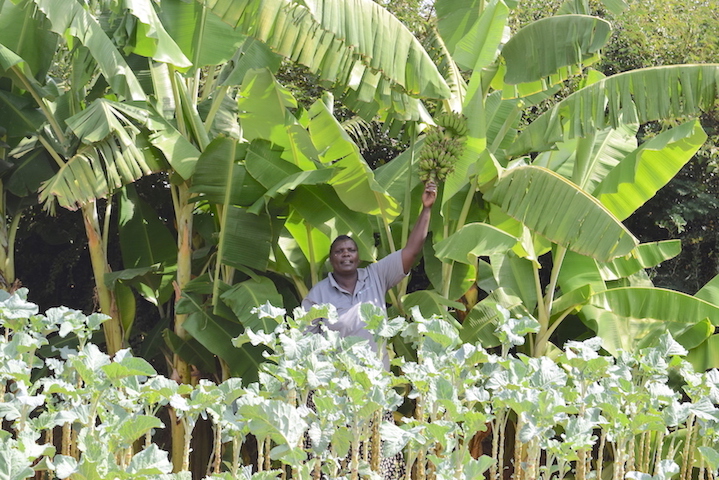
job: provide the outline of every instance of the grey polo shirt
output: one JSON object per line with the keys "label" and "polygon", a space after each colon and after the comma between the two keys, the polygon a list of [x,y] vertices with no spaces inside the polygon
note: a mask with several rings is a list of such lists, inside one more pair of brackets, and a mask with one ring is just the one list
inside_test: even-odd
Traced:
{"label": "grey polo shirt", "polygon": [[[385,296],[387,291],[402,280],[406,276],[402,264],[401,249],[366,267],[358,269],[358,280],[353,294],[338,285],[334,278],[332,273],[313,287],[302,302],[302,306],[306,311],[316,304],[331,304],[335,306],[339,319],[336,324],[325,324],[324,328],[339,332],[343,336],[356,336],[368,339],[372,348],[376,351],[377,347],[370,332],[366,331],[364,322],[360,319],[358,310],[361,303],[370,303],[380,308],[386,313],[386,307]],[[319,334],[320,325],[310,330]]]}

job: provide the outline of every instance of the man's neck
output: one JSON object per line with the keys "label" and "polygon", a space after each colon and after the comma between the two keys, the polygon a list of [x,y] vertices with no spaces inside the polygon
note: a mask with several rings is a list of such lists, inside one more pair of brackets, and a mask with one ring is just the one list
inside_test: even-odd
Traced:
{"label": "man's neck", "polygon": [[333,272],[333,276],[337,284],[342,288],[353,294],[358,280],[358,274],[356,270],[354,272],[348,273],[341,273]]}

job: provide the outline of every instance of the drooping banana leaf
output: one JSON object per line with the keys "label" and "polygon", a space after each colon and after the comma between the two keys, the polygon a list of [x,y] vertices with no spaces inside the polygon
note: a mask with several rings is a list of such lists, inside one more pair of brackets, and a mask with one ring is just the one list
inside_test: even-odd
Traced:
{"label": "drooping banana leaf", "polygon": [[599,264],[602,276],[605,281],[609,281],[618,279],[628,277],[644,269],[654,267],[667,260],[673,258],[681,252],[681,240],[669,240],[667,241],[647,243],[638,245],[631,253],[626,256],[617,258],[609,262]]}
{"label": "drooping banana leaf", "polygon": [[596,327],[597,334],[603,339],[603,347],[614,354],[620,349],[632,349],[649,345],[665,332],[669,332],[688,349],[698,346],[713,333],[713,325],[719,324],[719,308],[698,298],[674,291],[656,288],[628,287],[608,290],[594,294],[590,300],[591,306],[585,307],[582,312]]}
{"label": "drooping banana leaf", "polygon": [[126,117],[120,104],[100,99],[78,114],[68,119],[67,124],[84,143],[52,178],[42,184],[40,195],[40,201],[45,203],[46,208],[52,209],[54,204],[51,200],[56,198],[60,206],[71,209],[105,196],[114,190],[143,176],[167,168],[165,164],[151,153],[148,142],[137,127]]}
{"label": "drooping banana leaf", "polygon": [[580,64],[593,58],[609,39],[611,28],[610,23],[600,18],[582,15],[563,15],[545,18],[531,23],[514,34],[502,49],[502,55],[506,61],[507,69],[504,79],[506,83],[517,84],[537,81],[554,74],[564,67]]}
{"label": "drooping banana leaf", "polygon": [[[126,0],[125,7],[137,20],[133,53],[151,58],[159,62],[167,63],[179,68],[189,68],[192,63],[167,32],[160,18],[155,10],[154,3],[150,0]],[[162,10],[166,10],[172,2],[163,2]],[[169,17],[175,19],[178,17]]]}
{"label": "drooping banana leaf", "polygon": [[668,183],[691,158],[706,140],[707,136],[697,119],[678,126],[660,134],[648,141],[614,167],[598,185],[593,194],[609,210],[621,221],[628,217],[655,194],[659,189]]}
{"label": "drooping banana leaf", "polygon": [[475,22],[469,30],[456,44],[453,51],[453,57],[459,66],[466,70],[481,70],[494,62],[499,53],[499,47],[505,35],[509,10],[503,0],[495,0],[488,3]]}
{"label": "drooping banana leaf", "polygon": [[60,36],[49,30],[49,22],[36,12],[32,1],[25,0],[20,2],[5,1],[0,4],[0,43],[21,57],[26,61],[31,73],[38,81],[42,81],[52,65],[58,42]]}
{"label": "drooping banana leaf", "polygon": [[314,103],[309,112],[309,129],[312,140],[320,155],[320,160],[324,163],[328,163],[339,169],[329,182],[346,205],[352,210],[381,217],[385,223],[389,224],[400,214],[400,208],[399,203],[385,192],[375,179],[374,174],[360,153],[357,146],[328,109],[323,101],[319,100]]}
{"label": "drooping banana leaf", "polygon": [[476,265],[477,257],[506,252],[512,248],[517,242],[516,238],[497,228],[485,223],[471,223],[463,227],[455,233],[435,244],[436,257],[444,261],[455,261],[472,265]]}
{"label": "drooping banana leaf", "polygon": [[[60,206],[74,210],[85,204],[104,197],[110,192],[143,176],[162,169],[162,165],[148,160],[142,149],[142,138],[131,135],[126,132],[121,132],[99,142],[80,148],[51,179],[43,182],[40,191],[40,201],[44,203],[46,209],[53,210],[55,198]],[[143,148],[147,149],[149,145],[145,144]]]}
{"label": "drooping banana leaf", "polygon": [[[636,138],[637,126],[621,125],[616,129],[608,128],[595,134],[591,139],[593,143],[591,153],[578,160],[577,153],[579,139],[568,140],[557,144],[554,149],[540,154],[531,163],[536,166],[543,166],[571,180],[588,193],[593,194],[597,186],[618,163],[624,159],[638,147]],[[579,160],[584,165],[576,165]]]}
{"label": "drooping banana leaf", "polygon": [[711,335],[706,341],[697,347],[689,351],[686,360],[691,363],[697,372],[704,371],[714,368],[719,368],[719,335]]}
{"label": "drooping banana leaf", "polygon": [[272,219],[264,212],[258,215],[248,213],[246,209],[233,206],[225,207],[226,215],[225,222],[221,231],[220,243],[223,247],[220,259],[221,263],[237,268],[249,267],[262,271],[266,271],[272,246]]}
{"label": "drooping banana leaf", "polygon": [[126,99],[133,100],[144,100],[146,96],[135,75],[113,43],[103,30],[97,19],[78,0],[66,0],[59,2],[52,0],[34,0],[35,3],[50,21],[52,30],[59,35],[70,34],[77,38],[90,52],[107,82],[116,94]]}
{"label": "drooping banana leaf", "polygon": [[499,180],[493,188],[484,195],[486,199],[500,206],[505,212],[523,223],[529,228],[552,241],[578,253],[591,256],[601,261],[607,261],[630,252],[638,242],[626,228],[605,208],[594,198],[579,189],[573,184],[555,173],[540,167],[526,166],[508,170],[501,175]]}
{"label": "drooping banana leaf", "polygon": [[261,139],[267,140],[282,148],[283,158],[303,170],[316,169],[312,159],[317,159],[318,154],[307,132],[298,122],[288,109],[297,107],[297,103],[290,92],[277,81],[268,69],[249,71],[245,76],[238,100],[240,112],[240,122],[244,138],[248,140]]}
{"label": "drooping banana leaf", "polygon": [[274,51],[302,64],[332,83],[338,82],[358,89],[372,84],[372,90],[382,92],[389,83],[397,85],[409,94],[434,98],[449,97],[449,89],[429,57],[411,32],[391,14],[370,0],[347,1],[343,0],[314,0],[298,3],[281,0],[201,0],[214,12],[233,27],[268,44]]}
{"label": "drooping banana leaf", "polygon": [[507,151],[512,155],[520,155],[530,151],[546,151],[557,142],[597,132],[610,126],[615,128],[621,124],[640,124],[655,120],[698,115],[714,106],[719,90],[719,64],[700,65],[677,65],[647,68],[614,75],[581,89],[559,102],[524,129],[513,146]]}

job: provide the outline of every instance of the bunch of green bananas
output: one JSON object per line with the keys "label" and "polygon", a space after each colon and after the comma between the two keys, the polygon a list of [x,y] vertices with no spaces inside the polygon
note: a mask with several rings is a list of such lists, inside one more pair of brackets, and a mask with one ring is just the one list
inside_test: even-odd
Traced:
{"label": "bunch of green bananas", "polygon": [[449,174],[453,171],[457,160],[462,155],[464,148],[464,137],[467,132],[466,119],[463,115],[451,112],[441,114],[437,119],[438,126],[430,128],[425,137],[424,144],[419,156],[419,177],[422,182],[433,181],[444,181]]}
{"label": "bunch of green bananas", "polygon": [[463,114],[450,111],[441,113],[435,120],[437,124],[449,131],[456,137],[462,137],[466,136],[468,132],[467,119]]}

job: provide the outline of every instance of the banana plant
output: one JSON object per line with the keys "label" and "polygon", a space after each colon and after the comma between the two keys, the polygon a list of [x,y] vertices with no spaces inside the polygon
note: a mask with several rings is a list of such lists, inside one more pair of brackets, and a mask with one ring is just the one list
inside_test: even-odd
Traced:
{"label": "banana plant", "polygon": [[[443,186],[440,212],[432,226],[433,245],[425,250],[425,268],[436,292],[416,292],[405,298],[405,305],[420,304],[425,314],[464,309],[463,339],[497,345],[490,326],[498,319],[494,305],[500,304],[518,315],[532,314],[541,325],[527,349],[537,356],[551,348],[550,339],[566,318],[581,318],[605,340],[605,347],[612,352],[649,344],[668,328],[689,350],[705,342],[717,320],[715,305],[703,299],[652,287],[643,271],[677,254],[678,241],[643,245],[620,223],[672,178],[707,138],[695,118],[717,101],[717,65],[689,65],[643,69],[606,78],[587,67],[595,61],[611,30],[608,22],[587,15],[580,2],[567,2],[564,14],[534,22],[509,36],[507,22],[514,2],[461,3],[437,1],[435,5],[438,17],[430,49],[452,89],[453,98],[438,104],[438,110],[461,112],[467,119],[468,132],[464,151]],[[413,171],[422,144],[418,145],[377,171],[377,178],[390,194],[399,195]],[[636,145],[637,126],[646,122],[675,118],[688,120],[641,145]],[[560,101],[552,99],[564,79],[582,74],[577,90]],[[519,122],[526,111],[542,102],[552,106],[525,127]],[[477,290],[483,290],[488,298],[477,303]],[[682,305],[680,310],[659,307],[667,304]]]}

